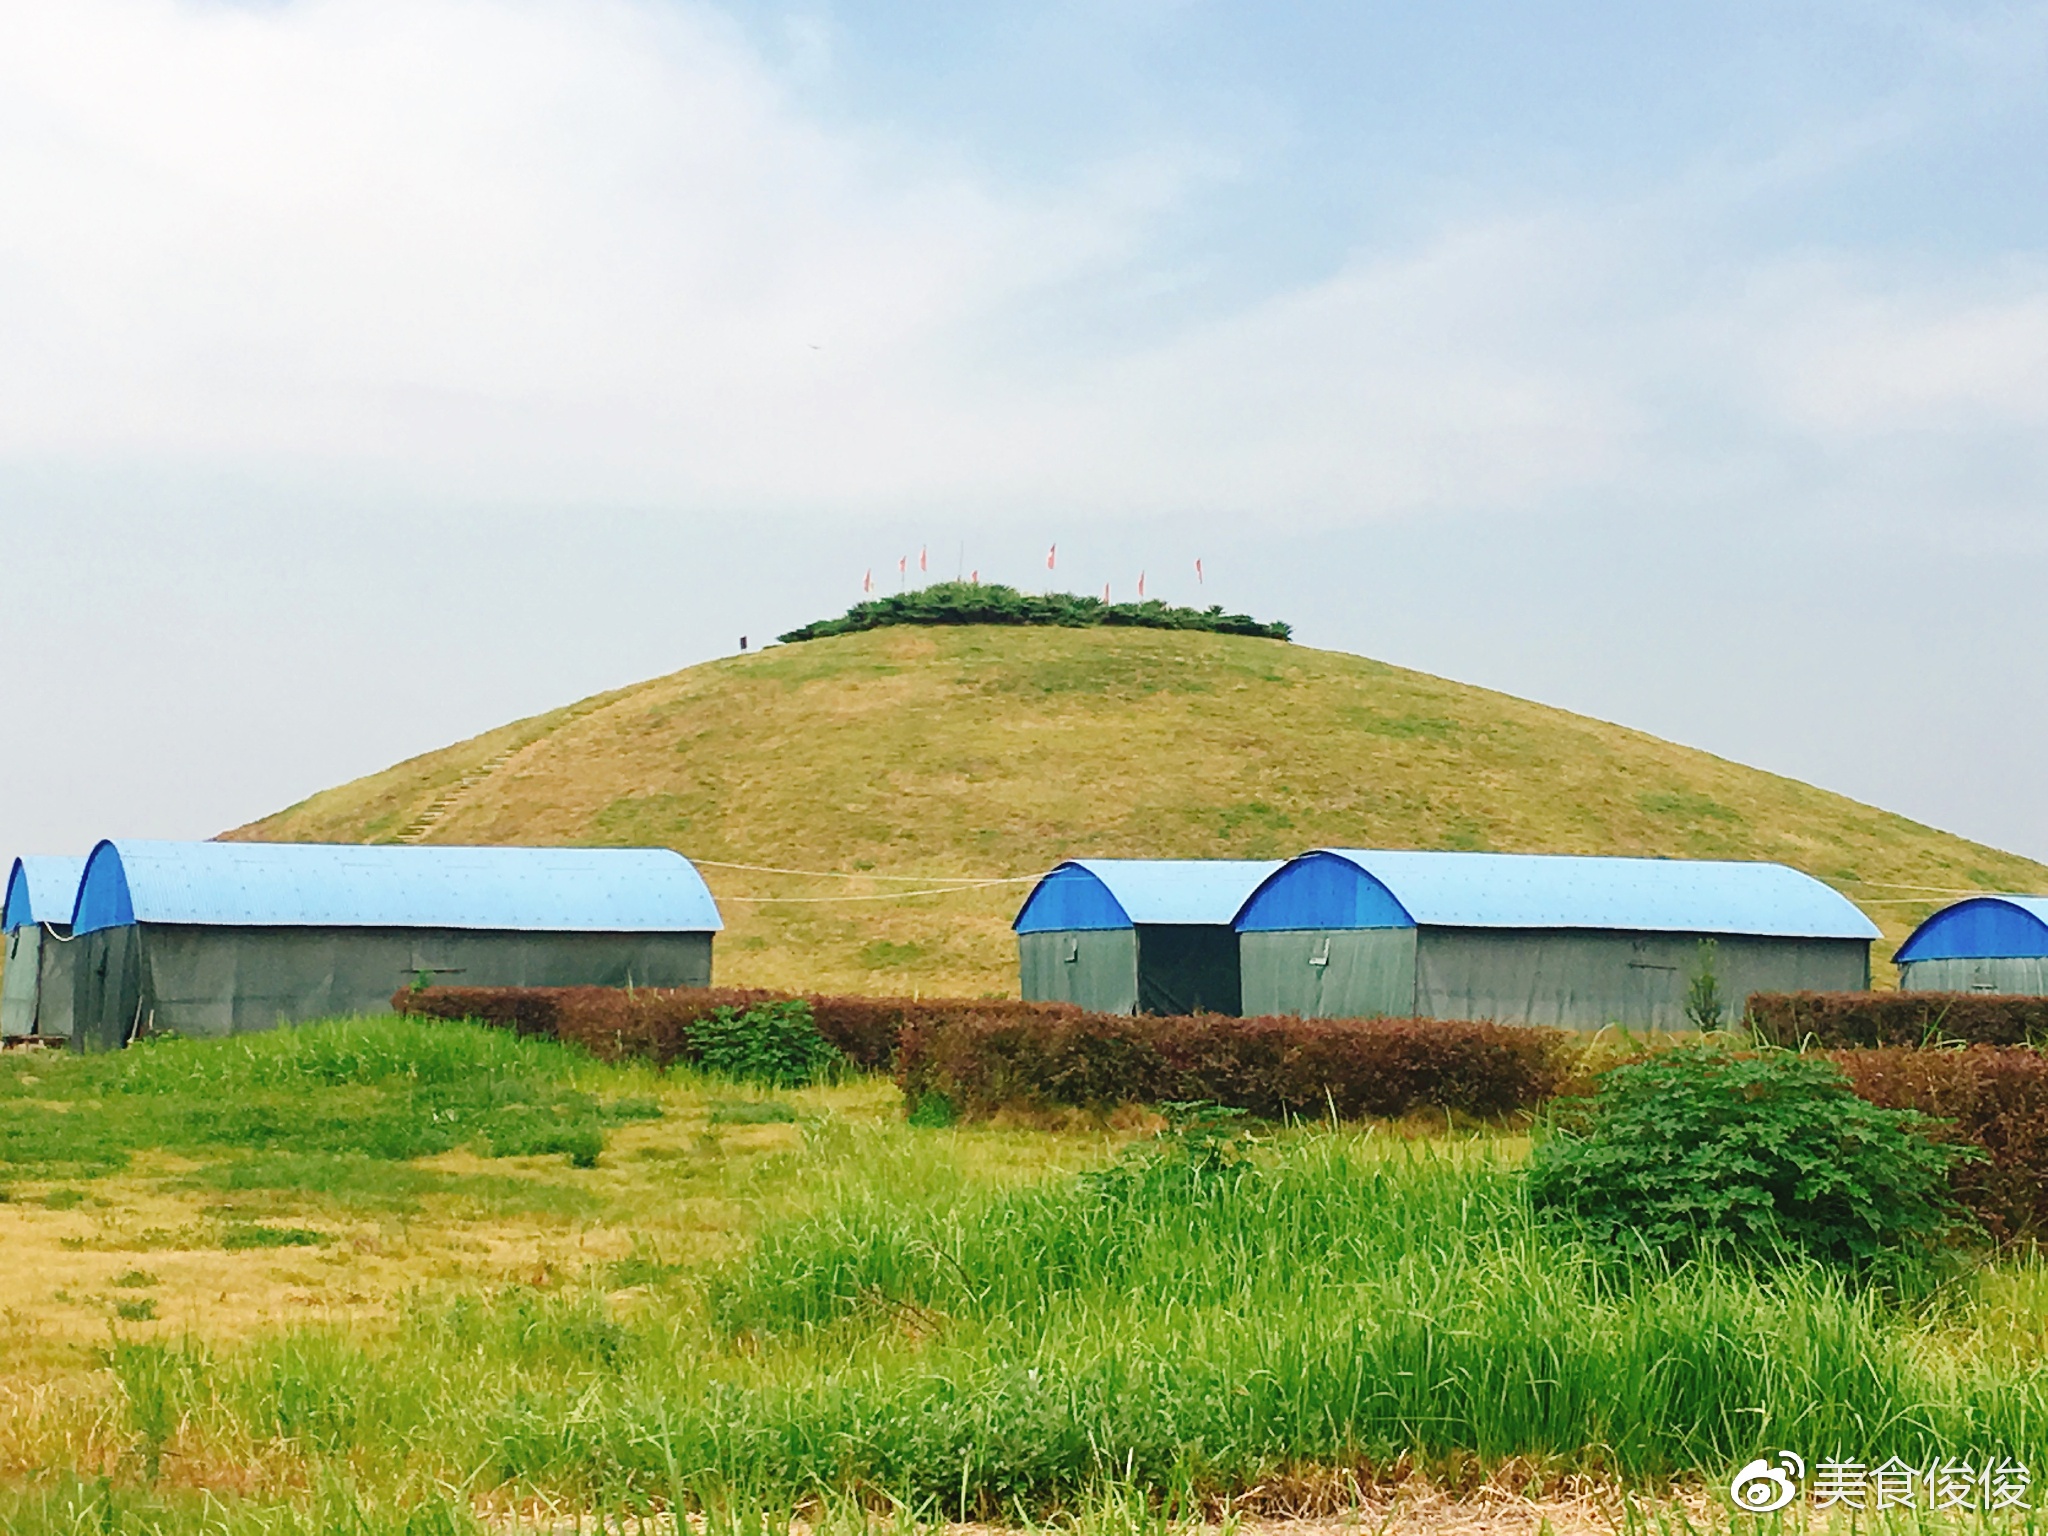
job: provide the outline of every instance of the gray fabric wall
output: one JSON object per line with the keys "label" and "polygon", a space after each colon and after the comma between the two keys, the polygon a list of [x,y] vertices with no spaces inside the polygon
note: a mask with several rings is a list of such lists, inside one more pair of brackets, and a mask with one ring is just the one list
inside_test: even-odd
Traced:
{"label": "gray fabric wall", "polygon": [[1417,929],[1411,928],[1248,932],[1239,935],[1244,1016],[1291,1015],[1308,1018],[1405,1017],[1415,1014]]}
{"label": "gray fabric wall", "polygon": [[[1423,929],[1417,950],[1417,1011],[1421,1016],[1596,1029],[1613,1023],[1639,1029],[1690,1029],[1683,1005],[1699,960],[1699,936],[1570,930]],[[1723,936],[1717,940],[1714,966],[1732,1023],[1750,992],[1787,990],[1858,990],[1868,985],[1867,941]]]}
{"label": "gray fabric wall", "polygon": [[31,923],[7,935],[7,960],[4,975],[0,975],[0,1035],[19,1036],[67,1037],[72,1033],[73,975],[76,947],[62,924],[53,931]]}
{"label": "gray fabric wall", "polygon": [[1928,991],[1980,992],[2037,996],[2048,995],[2048,959],[2036,957],[1937,959],[1908,962],[1900,966],[1901,990]]}
{"label": "gray fabric wall", "polygon": [[1027,1001],[1067,1002],[1099,1013],[1133,1014],[1139,1002],[1138,971],[1138,941],[1135,928],[1107,930],[1056,930],[1019,934],[1020,995]]}
{"label": "gray fabric wall", "polygon": [[74,939],[74,1015],[72,1039],[73,1049],[117,1049],[129,1041],[144,1008],[141,929],[132,925],[96,931]]}
{"label": "gray fabric wall", "polygon": [[0,972],[0,1036],[24,1036],[33,1033],[38,989],[42,933],[38,924],[26,923],[5,935],[5,967]]}
{"label": "gray fabric wall", "polygon": [[[1683,1005],[1699,960],[1698,936],[1569,930],[1511,930],[1428,928],[1245,933],[1241,935],[1244,1011],[1318,1017],[1420,1016],[1595,1029],[1611,1024],[1650,1029],[1688,1029]],[[1868,985],[1868,946],[1865,941],[1729,937],[1718,939],[1713,965],[1732,1018],[1751,992],[1771,990],[1857,990]]]}
{"label": "gray fabric wall", "polygon": [[264,1030],[283,1022],[389,1011],[391,995],[426,970],[438,984],[462,986],[599,986],[702,987],[711,984],[711,934],[532,933],[426,929],[235,927],[145,924],[87,934],[79,963],[76,1042],[83,1048],[114,1048],[126,1042],[137,1026],[204,1038]]}
{"label": "gray fabric wall", "polygon": [[68,924],[53,928],[44,927],[41,949],[35,1033],[44,1037],[67,1038],[73,1033],[75,970],[78,954],[77,941],[70,936]]}

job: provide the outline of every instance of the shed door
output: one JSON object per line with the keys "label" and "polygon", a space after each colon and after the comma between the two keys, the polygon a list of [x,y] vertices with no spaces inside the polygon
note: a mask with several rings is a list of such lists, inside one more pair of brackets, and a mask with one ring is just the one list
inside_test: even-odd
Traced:
{"label": "shed door", "polygon": [[1236,1016],[1242,1011],[1238,936],[1232,928],[1217,925],[1144,925],[1137,929],[1139,996],[1140,1013],[1181,1016],[1204,1012]]}

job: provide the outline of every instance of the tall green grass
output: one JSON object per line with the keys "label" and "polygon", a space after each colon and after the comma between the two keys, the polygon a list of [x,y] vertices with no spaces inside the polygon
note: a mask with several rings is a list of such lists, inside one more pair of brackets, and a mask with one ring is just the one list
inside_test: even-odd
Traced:
{"label": "tall green grass", "polygon": [[135,1344],[114,1356],[140,1449],[235,1458],[281,1442],[315,1466],[345,1465],[390,1484],[527,1489],[589,1502],[774,1500],[871,1490],[951,1515],[1045,1512],[1115,1484],[1196,1498],[1246,1489],[1282,1471],[1506,1460],[1650,1481],[1690,1472],[1716,1477],[1769,1446],[1870,1461],[1993,1451],[2048,1466],[2048,1371],[2024,1332],[1983,1329],[1963,1297],[1939,1321],[1806,1270],[1759,1276],[1710,1266],[1620,1278],[1536,1226],[1515,1168],[1486,1144],[1389,1148],[1348,1132],[1297,1132],[1243,1167],[1211,1169],[1170,1154],[1123,1170],[996,1193],[965,1187],[926,1146],[882,1129],[835,1153],[812,1214],[777,1226],[705,1287],[672,1278],[628,1308],[594,1288],[564,1297],[521,1288],[409,1309],[396,1342],[366,1346],[332,1330],[302,1329],[229,1352]]}
{"label": "tall green grass", "polygon": [[215,1041],[171,1039],[104,1055],[22,1055],[0,1062],[0,1178],[95,1177],[124,1167],[135,1152],[147,1148],[199,1154],[237,1152],[402,1161],[469,1145],[490,1156],[560,1153],[585,1164],[596,1160],[610,1127],[660,1112],[645,1096],[602,1097],[589,1089],[596,1063],[574,1048],[470,1024],[430,1023],[393,1017],[340,1020]]}

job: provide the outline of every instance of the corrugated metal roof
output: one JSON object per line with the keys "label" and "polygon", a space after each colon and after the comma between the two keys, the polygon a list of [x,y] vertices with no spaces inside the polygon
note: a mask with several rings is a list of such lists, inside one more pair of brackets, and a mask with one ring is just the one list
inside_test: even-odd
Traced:
{"label": "corrugated metal roof", "polygon": [[[1382,900],[1360,903],[1354,896],[1341,908],[1331,900],[1328,860],[1349,863],[1421,926],[1501,928],[1558,928],[1796,937],[1874,939],[1879,931],[1850,901],[1816,879],[1781,864],[1668,859],[1341,849],[1325,849],[1292,861],[1248,902],[1238,924],[1241,930],[1401,925]],[[1359,920],[1360,909],[1381,914]]]}
{"label": "corrugated metal roof", "polygon": [[11,867],[4,902],[4,916],[0,916],[0,930],[11,931],[32,922],[58,924],[70,924],[86,858],[76,856],[25,856],[15,859]]}
{"label": "corrugated metal roof", "polygon": [[663,932],[718,931],[723,925],[707,887],[690,861],[669,850],[158,842],[122,840],[99,843],[91,856],[78,897],[77,928],[80,933],[136,922],[237,926],[409,927],[527,931]]}
{"label": "corrugated metal roof", "polygon": [[1894,956],[1898,963],[1939,959],[2026,958],[2048,956],[2048,897],[2014,895],[1971,897],[1947,906],[1921,922]]}
{"label": "corrugated metal roof", "polygon": [[1252,890],[1281,867],[1281,861],[1088,859],[1066,861],[1047,874],[1030,892],[1013,925],[1018,932],[1123,927],[1139,924],[1229,925]]}

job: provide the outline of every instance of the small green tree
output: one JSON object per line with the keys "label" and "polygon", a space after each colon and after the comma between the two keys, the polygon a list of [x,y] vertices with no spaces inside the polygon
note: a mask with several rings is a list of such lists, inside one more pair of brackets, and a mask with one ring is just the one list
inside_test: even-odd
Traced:
{"label": "small green tree", "polygon": [[1603,1073],[1591,1098],[1562,1102],[1527,1165],[1533,1207],[1609,1250],[1682,1260],[1708,1252],[1763,1259],[1799,1256],[1860,1270],[1970,1230],[1946,1183],[1953,1164],[1978,1150],[1937,1143],[1924,1134],[1931,1123],[1912,1111],[1883,1109],[1857,1098],[1840,1068],[1822,1058],[1701,1043],[1671,1049]]}
{"label": "small green tree", "polygon": [[1716,941],[1710,938],[1699,942],[1685,1002],[1685,1014],[1692,1027],[1704,1033],[1720,1029],[1725,1019],[1727,1005],[1721,990],[1717,969],[1718,946]]}
{"label": "small green tree", "polygon": [[833,1070],[841,1054],[819,1034],[810,1005],[802,999],[757,1004],[743,1011],[723,1006],[689,1026],[688,1037],[702,1067],[737,1081],[782,1088],[807,1086]]}

